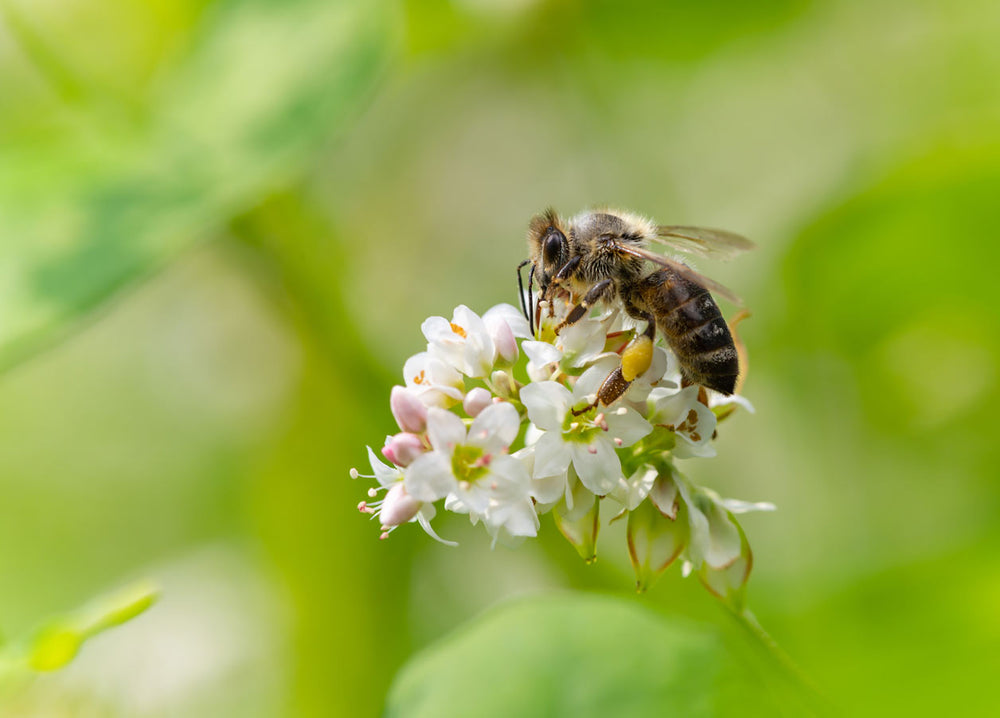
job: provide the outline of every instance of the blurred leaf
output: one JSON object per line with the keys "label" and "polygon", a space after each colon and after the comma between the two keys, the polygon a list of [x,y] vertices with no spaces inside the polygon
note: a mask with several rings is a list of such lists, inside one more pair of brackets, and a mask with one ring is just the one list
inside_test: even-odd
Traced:
{"label": "blurred leaf", "polygon": [[207,12],[190,43],[192,49],[149,94],[150,99],[141,109],[110,104],[107,98],[82,106],[60,108],[67,118],[57,134],[6,145],[0,154],[0,371],[28,356],[125,285],[162,265],[182,248],[206,236],[269,191],[281,187],[301,172],[315,151],[353,115],[386,60],[393,35],[389,4],[307,1],[275,3],[232,0]]}
{"label": "blurred leaf", "polygon": [[1000,249],[994,239],[1000,232],[1000,219],[995,208],[1000,185],[1000,148],[989,138],[985,141],[966,140],[975,150],[962,150],[947,143],[915,161],[903,164],[881,181],[834,209],[808,229],[789,255],[786,268],[788,318],[785,341],[788,361],[795,363],[787,378],[802,381],[814,392],[818,386],[837,386],[829,377],[817,379],[815,355],[826,354],[850,364],[873,425],[890,435],[913,431],[920,437],[929,429],[941,430],[958,421],[962,431],[985,429],[998,388],[996,364],[1000,359],[1000,305],[993,287]]}
{"label": "blurred leaf", "polygon": [[53,619],[38,631],[27,650],[25,661],[30,668],[37,671],[49,671],[61,669],[74,658],[86,640],[108,629],[121,624],[141,614],[155,602],[159,592],[149,584],[141,583],[115,594],[102,598],[72,614]]}
{"label": "blurred leaf", "polygon": [[466,716],[586,716],[716,715],[738,710],[743,716],[764,712],[767,701],[758,679],[750,676],[747,666],[737,662],[714,632],[699,626],[669,622],[634,603],[606,597],[562,595],[514,603],[492,611],[415,658],[399,673],[389,696],[386,714],[392,718]]}

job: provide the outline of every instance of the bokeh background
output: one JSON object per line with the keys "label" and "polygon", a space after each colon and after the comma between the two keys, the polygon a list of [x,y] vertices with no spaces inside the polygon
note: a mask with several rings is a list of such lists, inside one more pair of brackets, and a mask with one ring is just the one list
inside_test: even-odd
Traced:
{"label": "bokeh background", "polygon": [[[633,583],[619,526],[603,532],[597,565],[585,566],[547,520],[538,539],[515,549],[490,549],[487,535],[458,518],[437,526],[462,546],[446,549],[410,526],[384,542],[354,508],[368,486],[347,477],[393,426],[387,399],[405,358],[423,348],[419,322],[463,302],[478,310],[516,299],[514,277],[529,216],[550,204],[567,214],[599,203],[631,208],[670,223],[724,227],[753,237],[760,249],[733,263],[697,265],[742,294],[754,316],[740,327],[751,357],[745,392],[758,409],[724,424],[716,457],[689,470],[724,495],[778,503],[779,512],[744,519],[756,559],[748,599],[763,624],[829,696],[849,714],[987,714],[1000,664],[1000,422],[996,413],[1000,362],[1000,5],[990,0],[595,2],[560,0],[435,0],[392,3],[238,0],[2,0],[0,17],[0,624],[10,637],[134,578],[150,577],[164,588],[160,603],[136,621],[89,643],[69,670],[22,681],[0,693],[14,715],[184,716],[377,715],[394,674],[409,657],[486,608],[516,596],[567,588],[629,597]],[[660,613],[731,631],[725,614],[702,588],[673,570],[638,602]]]}

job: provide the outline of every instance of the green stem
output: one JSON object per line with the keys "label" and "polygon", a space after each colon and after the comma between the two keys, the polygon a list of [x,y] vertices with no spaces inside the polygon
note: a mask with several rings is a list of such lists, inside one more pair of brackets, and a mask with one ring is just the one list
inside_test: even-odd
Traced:
{"label": "green stem", "polygon": [[834,713],[834,707],[828,698],[817,685],[779,645],[769,633],[763,628],[754,614],[747,607],[737,608],[724,603],[729,613],[778,667],[786,679],[795,687],[814,715],[828,716]]}

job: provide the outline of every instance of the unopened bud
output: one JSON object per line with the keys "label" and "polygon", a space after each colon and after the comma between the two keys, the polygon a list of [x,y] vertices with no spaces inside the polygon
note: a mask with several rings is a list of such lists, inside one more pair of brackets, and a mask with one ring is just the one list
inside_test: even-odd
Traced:
{"label": "unopened bud", "polygon": [[402,432],[388,439],[382,450],[383,456],[397,466],[406,467],[424,452],[425,448],[421,440],[417,435],[406,432]]}
{"label": "unopened bud", "polygon": [[500,361],[503,365],[512,366],[518,358],[519,352],[514,333],[509,325],[506,321],[498,320],[490,323],[488,328],[492,339],[497,349]]}
{"label": "unopened bud", "polygon": [[516,398],[516,391],[517,391],[513,377],[507,371],[497,370],[491,376],[491,383],[496,394],[502,398],[509,399]]}
{"label": "unopened bud", "polygon": [[492,403],[493,396],[489,391],[481,387],[476,387],[469,391],[466,395],[463,401],[463,407],[466,413],[471,417],[476,417],[484,409]]}
{"label": "unopened bud", "polygon": [[390,400],[391,411],[399,426],[404,432],[421,433],[426,429],[427,407],[412,393],[402,386],[394,386],[391,391]]}
{"label": "unopened bud", "polygon": [[413,518],[420,510],[423,503],[406,493],[403,482],[401,481],[393,485],[388,491],[382,505],[379,519],[383,528],[390,528],[407,522]]}

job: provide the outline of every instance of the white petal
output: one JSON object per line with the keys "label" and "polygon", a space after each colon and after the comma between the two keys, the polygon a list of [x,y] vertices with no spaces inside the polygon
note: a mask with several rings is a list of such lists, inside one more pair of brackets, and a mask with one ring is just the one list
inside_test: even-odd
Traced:
{"label": "white petal", "polygon": [[459,336],[454,333],[448,320],[440,316],[432,316],[425,320],[421,325],[421,331],[429,343],[439,343],[452,342]]}
{"label": "white petal", "polygon": [[404,365],[403,374],[406,385],[427,406],[444,406],[462,397],[463,380],[458,370],[429,352],[422,352],[409,358]]}
{"label": "white petal", "polygon": [[[457,542],[445,540],[438,535],[433,529],[430,524],[430,520],[433,516],[434,509],[433,506],[428,504],[418,512],[416,519],[419,523],[425,532],[437,541],[443,544],[451,546],[458,546]],[[429,516],[424,512],[429,510]]]}
{"label": "white petal", "polygon": [[547,431],[560,431],[572,398],[568,389],[557,382],[546,381],[532,383],[523,387],[520,392],[520,399],[526,408],[530,419],[536,426]]}
{"label": "white petal", "polygon": [[755,409],[749,400],[742,396],[736,394],[727,396],[712,392],[709,396],[709,404],[711,407],[722,406],[732,404],[736,404],[743,407],[750,413],[755,413]]}
{"label": "white petal", "polygon": [[673,478],[687,510],[690,528],[690,540],[686,551],[688,561],[696,568],[700,568],[709,549],[710,543],[709,520],[693,501],[693,492],[684,478],[675,472]]}
{"label": "white petal", "polygon": [[497,356],[496,348],[491,338],[485,334],[471,334],[466,341],[464,347],[464,371],[468,376],[479,378],[486,377],[492,372]]}
{"label": "white petal", "polygon": [[433,448],[448,455],[452,453],[455,447],[464,443],[466,438],[466,432],[464,424],[460,418],[452,412],[431,406],[428,410],[427,425],[427,433]]}
{"label": "white petal", "polygon": [[452,322],[466,332],[467,339],[475,335],[479,335],[484,336],[488,334],[486,326],[482,319],[466,305],[460,305],[454,309]]}
{"label": "white petal", "polygon": [[468,443],[482,447],[489,453],[494,453],[510,446],[518,434],[520,423],[520,417],[513,405],[507,402],[500,402],[486,407],[477,416],[470,427],[468,437]]}
{"label": "white petal", "polygon": [[718,569],[725,568],[734,562],[741,554],[741,541],[739,530],[727,511],[713,502],[708,512],[709,532],[709,546],[705,556],[705,561],[711,568]]}
{"label": "white petal", "polygon": [[657,474],[657,470],[647,466],[641,466],[628,479],[620,478],[613,495],[628,511],[634,510],[649,494],[653,487]]}
{"label": "white petal", "polygon": [[562,473],[549,477],[534,478],[531,482],[531,495],[539,504],[546,505],[553,504],[562,497],[566,489],[566,474]]}
{"label": "white petal", "polygon": [[651,364],[649,368],[640,378],[650,384],[654,384],[663,378],[668,366],[668,357],[667,353],[662,347],[654,346]]}
{"label": "white petal", "polygon": [[491,479],[488,475],[475,482],[468,485],[468,488],[462,488],[461,483],[454,489],[454,493],[463,504],[467,507],[470,514],[483,514],[489,505],[491,493],[489,483]]}
{"label": "white petal", "polygon": [[573,389],[573,405],[586,401],[592,401],[603,383],[612,371],[620,365],[620,359],[615,355],[610,355],[599,360],[579,377]]}
{"label": "white petal", "polygon": [[499,502],[523,500],[530,497],[530,477],[523,464],[515,458],[508,456],[498,456],[491,462],[489,475],[479,481],[484,482],[491,481],[492,500]]}
{"label": "white petal", "polygon": [[657,477],[651,490],[649,496],[650,500],[660,513],[671,519],[676,519],[677,515],[677,500],[678,488],[671,475],[663,475]]}
{"label": "white petal", "polygon": [[612,438],[620,438],[625,446],[630,446],[652,431],[652,425],[631,408],[621,407],[617,409],[609,409],[605,415],[609,429],[609,433]]}
{"label": "white petal", "polygon": [[536,536],[540,524],[534,507],[530,499],[525,499],[515,503],[511,503],[488,509],[485,516],[486,523],[493,530],[504,528],[511,536]]}
{"label": "white petal", "polygon": [[370,447],[366,447],[368,452],[369,460],[376,479],[381,486],[386,487],[393,485],[401,479],[403,474],[398,468],[387,465],[378,459],[376,455]]}
{"label": "white petal", "polygon": [[451,471],[451,467],[446,455],[436,452],[431,452],[416,459],[407,469],[404,479],[407,493],[415,499],[426,502],[432,502],[444,497],[455,488],[457,482]]}
{"label": "white petal", "polygon": [[554,346],[546,342],[529,340],[522,342],[521,346],[530,361],[540,368],[552,363],[556,363],[561,359],[562,353]]}
{"label": "white petal", "polygon": [[775,504],[768,502],[748,502],[736,499],[721,499],[717,502],[729,511],[735,514],[740,514],[757,511],[776,511]]}
{"label": "white petal", "polygon": [[562,346],[564,353],[564,361],[570,366],[576,368],[583,367],[603,351],[606,341],[606,332],[603,323],[595,319],[588,318],[562,329],[559,336],[559,342]]}
{"label": "white petal", "polygon": [[697,402],[698,386],[693,385],[678,391],[674,391],[664,388],[657,388],[652,390],[648,396],[652,406],[649,419],[653,424],[678,425],[683,422],[689,412]]}
{"label": "white petal", "polygon": [[[584,486],[596,495],[601,496],[608,494],[616,485],[621,477],[621,465],[610,440],[604,436],[596,436],[590,445],[576,442],[570,444],[573,464]],[[594,447],[595,452],[591,453],[590,447]]]}
{"label": "white petal", "polygon": [[538,478],[565,474],[571,460],[570,446],[562,440],[561,436],[556,432],[546,432],[539,440],[535,446],[534,477]]}
{"label": "white petal", "polygon": [[530,336],[528,323],[524,316],[519,309],[509,304],[504,303],[495,306],[489,309],[483,316],[483,320],[488,328],[495,322],[502,321],[507,324],[515,336],[525,338]]}

